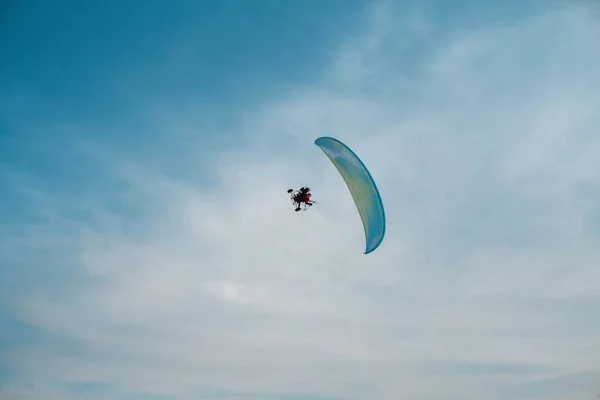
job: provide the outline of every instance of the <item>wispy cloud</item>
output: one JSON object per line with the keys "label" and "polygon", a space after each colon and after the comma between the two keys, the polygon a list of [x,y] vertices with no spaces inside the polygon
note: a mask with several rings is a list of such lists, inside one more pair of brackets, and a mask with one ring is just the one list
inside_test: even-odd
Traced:
{"label": "wispy cloud", "polygon": [[[599,135],[600,66],[598,19],[584,2],[550,8],[503,23],[453,29],[435,18],[435,9],[404,9],[393,2],[375,4],[366,30],[345,42],[317,81],[269,96],[248,110],[229,109],[233,123],[222,133],[239,139],[228,148],[208,155],[197,127],[203,122],[193,112],[152,109],[152,116],[178,145],[169,149],[163,137],[154,154],[115,153],[113,147],[79,139],[68,152],[85,151],[99,184],[77,197],[23,181],[11,171],[11,188],[36,211],[36,222],[23,221],[2,232],[2,274],[21,266],[47,280],[33,285],[16,276],[4,311],[35,329],[39,335],[4,352],[12,374],[4,383],[7,398],[201,398],[417,399],[442,398],[586,399],[595,396],[600,368],[598,267],[600,139]],[[362,256],[362,229],[350,197],[332,167],[311,142],[320,135],[337,136],[354,148],[370,168],[384,197],[390,226],[384,244],[370,256]],[[296,214],[286,200],[286,188],[309,183],[321,203],[309,212]]]}

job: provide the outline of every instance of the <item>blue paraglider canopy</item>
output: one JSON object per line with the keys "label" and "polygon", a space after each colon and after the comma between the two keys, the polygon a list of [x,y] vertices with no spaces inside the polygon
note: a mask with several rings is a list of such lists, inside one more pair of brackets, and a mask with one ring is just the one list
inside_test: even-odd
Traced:
{"label": "blue paraglider canopy", "polygon": [[365,254],[369,254],[379,247],[383,240],[385,235],[386,225],[386,219],[382,200],[378,189],[370,173],[364,164],[356,154],[346,145],[339,140],[329,137],[321,137],[315,140],[315,144],[324,152],[337,169],[344,180],[350,192],[359,213],[364,228],[366,244]]}

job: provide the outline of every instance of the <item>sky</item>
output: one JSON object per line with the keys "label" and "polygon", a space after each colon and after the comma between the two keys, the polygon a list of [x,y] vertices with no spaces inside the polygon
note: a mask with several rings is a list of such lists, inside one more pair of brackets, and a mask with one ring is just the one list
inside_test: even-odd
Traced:
{"label": "sky", "polygon": [[[600,201],[600,7],[592,0],[421,1],[293,0],[114,1],[41,1],[3,2],[0,32],[0,194],[0,400],[137,399],[270,400],[415,400],[456,399],[573,400],[596,399],[600,391]],[[378,185],[387,214],[387,235],[377,251],[364,256],[364,233],[356,208],[339,174],[313,141],[319,136],[332,136],[346,142],[365,162]],[[309,184],[317,204],[307,212],[295,213],[286,190]]]}

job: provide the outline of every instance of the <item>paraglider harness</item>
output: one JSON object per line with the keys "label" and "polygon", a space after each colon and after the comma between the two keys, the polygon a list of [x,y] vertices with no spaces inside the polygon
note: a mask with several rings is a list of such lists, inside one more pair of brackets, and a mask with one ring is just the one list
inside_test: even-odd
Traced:
{"label": "paraglider harness", "polygon": [[307,187],[303,187],[299,190],[290,189],[286,192],[290,193],[290,198],[295,207],[295,211],[297,212],[301,210],[303,205],[304,205],[303,209],[306,210],[314,204],[314,202],[310,200],[311,196],[310,189]]}

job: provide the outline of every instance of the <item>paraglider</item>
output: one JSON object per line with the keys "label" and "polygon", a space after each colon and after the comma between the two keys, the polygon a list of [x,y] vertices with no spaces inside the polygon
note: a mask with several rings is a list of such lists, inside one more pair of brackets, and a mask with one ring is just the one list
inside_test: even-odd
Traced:
{"label": "paraglider", "polygon": [[379,247],[385,237],[386,223],[385,214],[381,197],[377,187],[369,171],[356,154],[347,146],[339,140],[329,137],[320,137],[314,142],[327,156],[336,168],[344,180],[350,192],[359,213],[364,229],[366,245],[365,254],[369,254]]}
{"label": "paraglider", "polygon": [[[337,139],[329,137],[320,137],[313,142],[323,151],[339,172],[349,190],[362,221],[366,244],[365,254],[369,254],[379,247],[385,237],[386,223],[385,212],[379,191],[369,171],[357,155],[346,145]],[[312,199],[309,187],[303,187],[299,190],[289,189],[288,192],[296,212],[300,211],[303,204],[305,211],[315,203]]]}

